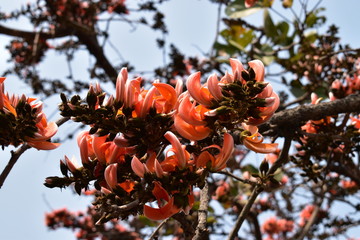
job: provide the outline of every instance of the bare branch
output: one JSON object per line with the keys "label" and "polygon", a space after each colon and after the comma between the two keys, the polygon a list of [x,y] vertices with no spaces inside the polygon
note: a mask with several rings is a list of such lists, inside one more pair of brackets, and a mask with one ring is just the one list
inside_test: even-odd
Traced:
{"label": "bare branch", "polygon": [[[360,94],[353,94],[343,98],[328,102],[323,102],[318,104],[304,105],[299,106],[291,109],[284,110],[275,114],[269,121],[259,126],[259,130],[265,134],[263,135],[274,136],[285,136],[291,134],[300,127],[308,120],[319,120],[328,116],[344,113],[360,112]],[[265,133],[263,132],[268,131]]]}
{"label": "bare branch", "polygon": [[198,223],[193,240],[197,240],[208,239],[209,237],[209,232],[206,226],[207,222],[207,214],[210,197],[209,196],[209,190],[207,181],[205,181],[205,185],[201,191],[200,200],[200,204],[198,212]]}

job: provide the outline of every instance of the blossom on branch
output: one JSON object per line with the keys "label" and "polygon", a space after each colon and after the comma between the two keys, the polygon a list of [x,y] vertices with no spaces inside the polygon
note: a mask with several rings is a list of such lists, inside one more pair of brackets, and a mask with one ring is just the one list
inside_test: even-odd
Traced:
{"label": "blossom on branch", "polygon": [[26,142],[30,146],[40,150],[51,150],[56,148],[61,144],[48,141],[57,133],[58,127],[55,122],[48,122],[44,113],[42,110],[43,106],[42,102],[38,101],[34,98],[29,98],[24,95],[20,97],[15,95],[10,95],[4,92],[4,83],[5,79],[3,76],[0,80],[0,118],[2,123],[0,131],[1,133],[0,144],[3,146],[14,145],[15,147]]}

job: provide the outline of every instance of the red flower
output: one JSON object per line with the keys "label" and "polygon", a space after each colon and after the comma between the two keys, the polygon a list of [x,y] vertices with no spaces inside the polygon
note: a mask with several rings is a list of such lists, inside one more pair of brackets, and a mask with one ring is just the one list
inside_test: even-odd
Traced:
{"label": "red flower", "polygon": [[161,220],[170,217],[181,210],[181,209],[177,207],[174,203],[174,197],[170,197],[167,191],[163,188],[159,182],[155,181],[154,182],[154,188],[152,191],[153,196],[157,199],[158,208],[154,208],[147,205],[144,205],[143,211],[145,216],[153,220]]}

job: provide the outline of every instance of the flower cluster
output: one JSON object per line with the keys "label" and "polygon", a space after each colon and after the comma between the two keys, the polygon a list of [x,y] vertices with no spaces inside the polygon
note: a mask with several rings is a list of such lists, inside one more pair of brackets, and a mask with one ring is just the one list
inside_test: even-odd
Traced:
{"label": "flower cluster", "polygon": [[273,91],[272,86],[264,81],[264,66],[262,62],[258,60],[249,62],[250,70],[246,71],[241,63],[235,59],[230,59],[230,64],[232,68],[233,74],[226,73],[219,81],[216,74],[211,75],[207,80],[205,84],[201,85],[200,80],[201,76],[199,72],[192,74],[188,79],[186,85],[188,90],[179,96],[178,107],[174,119],[174,125],[177,131],[181,136],[190,140],[201,140],[209,136],[215,131],[222,130],[225,126],[228,130],[241,129],[241,140],[246,147],[257,152],[266,153],[275,151],[276,144],[264,144],[262,136],[259,134],[256,126],[270,119],[278,107],[280,102],[277,94]]}
{"label": "flower cluster", "polygon": [[294,222],[290,220],[282,219],[277,219],[277,218],[273,216],[265,220],[262,226],[262,231],[267,234],[268,234],[268,240],[283,239],[283,236],[286,236],[287,234],[292,232],[294,228]]}
{"label": "flower cluster", "polygon": [[[306,173],[306,175],[316,181],[318,177],[322,177],[324,168],[328,173],[332,171],[337,172],[337,166],[342,165],[350,159],[354,150],[358,148],[358,144],[357,143],[360,136],[358,129],[358,118],[349,115],[341,116],[335,115],[337,116],[328,116],[322,119],[316,120],[309,120],[306,124],[301,127],[302,135],[298,140],[300,144],[297,147],[297,159],[293,159],[297,165],[301,167]],[[321,100],[314,92],[311,96],[311,104],[318,104]],[[330,162],[321,162],[322,159],[331,160]],[[335,100],[332,96],[330,93],[330,100]]]}
{"label": "flower cluster", "polygon": [[46,213],[45,219],[45,223],[50,229],[54,230],[60,228],[66,228],[74,230],[77,230],[76,235],[77,239],[101,239],[108,239],[107,236],[116,236],[124,238],[133,240],[137,240],[141,239],[137,233],[128,230],[124,226],[120,225],[118,221],[111,221],[111,225],[96,225],[96,222],[99,217],[93,207],[91,207],[85,212],[72,212],[65,208],[55,210],[49,213]]}
{"label": "flower cluster", "polygon": [[341,98],[357,92],[360,90],[360,73],[358,74],[355,73],[353,76],[346,75],[344,83],[343,83],[338,79],[332,82],[331,88],[333,88],[331,90],[333,94],[334,98]]}
{"label": "flower cluster", "polygon": [[52,137],[56,134],[58,127],[55,122],[47,122],[46,116],[42,110],[43,105],[42,102],[38,101],[34,98],[29,98],[24,95],[20,96],[12,95],[4,92],[4,84],[5,78],[1,76],[0,81],[0,121],[2,125],[0,131],[0,145],[4,148],[5,146],[14,145],[15,147],[26,142],[29,145],[39,150],[49,150],[54,149],[59,146],[59,143],[53,143],[48,140]]}
{"label": "flower cluster", "polygon": [[89,1],[71,0],[57,0],[48,3],[48,13],[50,14],[54,13],[57,17],[64,18],[71,21],[81,23],[88,26],[93,26],[97,19],[97,15],[105,11],[109,13],[125,14],[129,12],[128,11],[125,5],[125,0],[105,0],[95,1],[87,2]]}
{"label": "flower cluster", "polygon": [[31,65],[39,63],[43,57],[45,53],[50,47],[46,40],[40,38],[37,42],[32,41],[20,40],[12,40],[7,48],[9,50],[11,57],[16,63],[16,64],[27,65]]}
{"label": "flower cluster", "polygon": [[[142,213],[150,219],[159,220],[167,218],[181,211],[188,213],[194,204],[193,187],[202,187],[209,173],[221,171],[232,156],[235,144],[242,144],[255,152],[268,153],[276,151],[277,143],[265,143],[256,126],[266,121],[273,115],[279,104],[279,98],[268,83],[264,83],[264,65],[258,60],[249,62],[250,68],[247,72],[238,60],[230,59],[233,74],[226,73],[219,81],[215,74],[211,75],[205,84],[200,83],[200,73],[191,74],[186,83],[187,91],[183,92],[182,80],[177,82],[175,87],[158,81],[153,82],[149,90],[142,88],[142,81],[140,77],[129,79],[127,69],[123,68],[118,75],[115,94],[106,97],[99,84],[91,84],[86,99],[82,100],[79,96],[74,96],[69,100],[62,94],[61,114],[90,126],[91,130],[80,133],[77,138],[82,164],[78,164],[76,159],[65,156],[60,165],[64,177],[47,177],[45,184],[49,187],[64,187],[74,184],[75,189],[79,194],[93,182],[98,192],[94,203],[101,214],[100,222],[106,222],[115,217],[125,218],[133,214]],[[238,143],[234,140],[233,135],[238,135]],[[120,211],[112,206],[122,206]]]}

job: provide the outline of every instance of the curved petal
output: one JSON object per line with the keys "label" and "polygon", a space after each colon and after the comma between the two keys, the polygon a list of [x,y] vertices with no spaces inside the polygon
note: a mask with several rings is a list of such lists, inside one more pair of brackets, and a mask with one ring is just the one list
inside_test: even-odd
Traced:
{"label": "curved petal", "polygon": [[206,167],[206,166],[209,161],[214,162],[215,158],[214,160],[213,154],[212,156],[208,151],[204,151],[200,153],[200,154],[196,159],[196,167],[198,168],[202,167]]}
{"label": "curved petal", "polygon": [[212,105],[210,96],[209,95],[206,91],[205,88],[202,87],[200,81],[201,81],[200,76],[201,78],[201,74],[200,72],[196,72],[196,73],[191,74],[187,80],[186,84],[188,91],[190,94],[192,98],[194,98],[197,102],[206,106],[210,106]]}
{"label": "curved petal", "polygon": [[262,82],[264,81],[264,77],[265,73],[264,64],[259,60],[253,60],[249,62],[248,61],[249,66],[254,70],[255,74],[255,80],[258,82]]}
{"label": "curved petal", "polygon": [[[57,132],[58,128],[57,124],[54,122],[46,123],[46,118],[45,120],[45,124],[42,125],[46,127],[41,131],[38,132],[39,135],[37,137],[33,138],[28,138],[32,141],[42,141],[47,140],[54,136]],[[38,126],[39,130],[41,130],[40,127],[42,126]],[[43,124],[43,121],[42,122]]]}
{"label": "curved petal", "polygon": [[123,102],[125,101],[125,85],[128,78],[128,75],[127,68],[122,68],[119,73],[117,77],[116,84],[116,91],[115,100]]}
{"label": "curved petal", "polygon": [[207,122],[202,120],[204,119],[202,118],[200,113],[195,107],[195,102],[193,103],[191,103],[190,98],[191,97],[187,94],[182,100],[178,108],[178,113],[181,118],[188,123],[195,126],[204,126],[208,123]]}
{"label": "curved petal", "polygon": [[143,178],[145,173],[145,167],[141,161],[135,156],[132,159],[131,163],[131,167],[135,174],[140,177]]}
{"label": "curved petal", "polygon": [[153,208],[147,205],[144,205],[143,212],[146,217],[153,220],[162,220],[170,217],[176,213],[180,211],[180,209],[175,206],[174,203],[174,198],[172,198],[168,201],[169,202],[162,207],[158,208]]}
{"label": "curved petal", "polygon": [[144,99],[141,102],[141,104],[139,116],[140,118],[144,118],[149,111],[150,108],[153,104],[154,100],[154,96],[156,89],[155,87],[151,87],[147,92]]}
{"label": "curved petal", "polygon": [[37,149],[38,150],[51,150],[55,149],[61,145],[60,143],[54,143],[47,141],[37,141],[33,142],[27,142],[28,145],[32,147]]}
{"label": "curved petal", "polygon": [[208,88],[212,96],[218,101],[220,101],[223,97],[222,90],[220,86],[219,87],[219,82],[216,74],[211,74],[207,81]]}
{"label": "curved petal", "polygon": [[153,84],[159,92],[164,99],[166,104],[165,104],[163,112],[165,112],[166,113],[171,111],[175,105],[177,101],[177,95],[176,91],[173,87],[168,84],[162,83],[153,83]]}
{"label": "curved petal", "polygon": [[208,137],[211,132],[211,129],[207,127],[203,126],[194,126],[189,124],[183,120],[180,116],[176,115],[175,114],[174,121],[174,126],[177,132],[183,137],[187,139],[196,141],[197,140],[201,140],[207,137]]}
{"label": "curved petal", "polygon": [[183,84],[184,84],[182,80],[178,79],[177,80],[176,85],[175,87],[176,95],[178,98],[183,91]]}
{"label": "curved petal", "polygon": [[179,165],[180,169],[181,169],[185,168],[187,161],[185,155],[185,153],[182,148],[179,140],[175,135],[175,134],[169,131],[167,131],[164,135],[164,136],[171,144],[174,149],[174,151],[178,160]]}
{"label": "curved petal", "polygon": [[117,186],[118,185],[117,180],[117,168],[118,164],[116,162],[115,164],[111,164],[107,166],[104,172],[104,177],[106,182],[111,189],[115,189]]}
{"label": "curved petal", "polygon": [[225,133],[224,136],[223,146],[221,152],[216,158],[215,165],[212,167],[216,170],[220,170],[226,167],[226,164],[228,160],[232,154],[234,150],[234,142],[233,138],[229,133]]}
{"label": "curved petal", "polygon": [[277,148],[278,148],[278,144],[276,143],[267,143],[257,142],[253,142],[246,138],[246,139],[243,140],[244,145],[249,149],[254,151],[258,153],[271,153],[276,152]]}
{"label": "curved petal", "polygon": [[96,137],[96,135],[93,139],[93,140],[92,144],[95,155],[97,157],[98,161],[102,163],[103,164],[107,163],[106,162],[105,156],[105,152],[103,150],[102,146],[105,142],[107,137],[107,134],[106,136]]}
{"label": "curved petal", "polygon": [[230,58],[229,60],[231,68],[232,68],[233,75],[234,77],[234,81],[239,80],[241,81],[242,77],[241,76],[242,71],[244,71],[244,68],[242,63],[238,60],[234,58]]}
{"label": "curved petal", "polygon": [[88,148],[88,144],[86,136],[84,136],[80,141],[80,146],[79,144],[81,159],[83,164],[87,164],[91,162],[89,161]]}
{"label": "curved petal", "polygon": [[125,99],[124,106],[128,108],[132,108],[138,101],[138,98],[140,94],[140,87],[141,79],[139,76],[138,78],[131,80],[127,81],[125,85]]}

